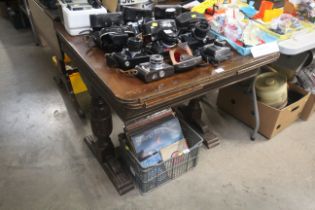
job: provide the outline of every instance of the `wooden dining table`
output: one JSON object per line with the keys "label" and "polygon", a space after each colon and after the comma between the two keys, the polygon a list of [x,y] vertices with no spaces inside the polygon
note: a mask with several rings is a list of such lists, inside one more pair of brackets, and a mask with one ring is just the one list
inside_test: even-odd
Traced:
{"label": "wooden dining table", "polygon": [[[260,67],[275,61],[279,58],[279,53],[274,53],[257,58],[250,56],[242,56],[233,51],[232,58],[216,66],[210,65],[206,65],[153,82],[146,83],[136,77],[122,74],[120,70],[116,68],[110,68],[107,64],[103,51],[94,45],[94,41],[84,36],[70,36],[65,30],[64,26],[60,23],[56,21],[55,28],[62,53],[68,55],[77,67],[86,85],[91,96],[91,121],[93,136],[86,137],[85,140],[120,194],[126,193],[133,188],[132,179],[124,170],[117,154],[117,149],[113,146],[110,136],[113,128],[112,117],[114,111],[124,123],[126,125],[134,121],[168,108],[178,107],[184,117],[204,138],[205,145],[211,147],[211,144],[217,142],[217,137],[212,133],[207,124],[201,120],[202,110],[200,106],[200,98],[212,90],[218,89],[235,83],[255,77],[259,71]],[[63,59],[60,59],[61,66],[64,66]]]}

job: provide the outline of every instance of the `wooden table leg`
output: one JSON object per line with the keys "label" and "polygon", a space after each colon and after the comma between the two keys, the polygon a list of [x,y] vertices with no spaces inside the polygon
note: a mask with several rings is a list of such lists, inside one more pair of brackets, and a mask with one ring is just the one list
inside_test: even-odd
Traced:
{"label": "wooden table leg", "polygon": [[97,159],[112,182],[116,189],[120,195],[124,194],[128,192],[134,188],[133,182],[131,176],[123,169],[122,165],[117,156],[115,148],[111,140],[110,135],[112,132],[113,127],[112,122],[112,117],[110,108],[102,98],[98,97],[92,96],[91,109],[91,125],[94,136],[89,136],[84,139],[87,144]]}
{"label": "wooden table leg", "polygon": [[205,123],[202,119],[202,110],[200,104],[200,99],[192,99],[187,106],[181,106],[180,105],[179,110],[186,121],[198,132],[199,132],[204,139],[204,145],[209,149],[219,145],[219,140],[217,136],[212,132],[208,124]]}

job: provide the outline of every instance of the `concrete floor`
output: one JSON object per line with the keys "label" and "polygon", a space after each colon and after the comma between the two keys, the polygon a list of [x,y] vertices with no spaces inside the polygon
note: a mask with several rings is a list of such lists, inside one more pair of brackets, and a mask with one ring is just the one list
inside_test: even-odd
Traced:
{"label": "concrete floor", "polygon": [[[89,124],[78,118],[64,92],[57,87],[52,78],[55,70],[50,61],[50,52],[33,44],[30,32],[17,32],[6,20],[0,19],[0,163],[0,209],[76,209],[172,209],[257,210],[298,210],[315,210],[315,115],[307,122],[298,121],[269,142],[261,136],[254,142],[250,141],[248,136],[250,129],[226,114],[206,108],[207,115],[221,139],[221,145],[211,150],[202,149],[197,168],[176,180],[143,196],[136,189],[124,196],[119,196],[107,177],[82,140],[85,135],[90,133]],[[114,140],[121,129],[122,123],[115,117],[116,129],[113,134]],[[215,103],[211,96],[211,104]]]}

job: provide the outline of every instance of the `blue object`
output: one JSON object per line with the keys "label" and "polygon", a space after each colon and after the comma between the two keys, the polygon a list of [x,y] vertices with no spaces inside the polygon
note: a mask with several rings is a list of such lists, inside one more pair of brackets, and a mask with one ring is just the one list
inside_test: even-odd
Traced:
{"label": "blue object", "polygon": [[254,8],[254,3],[252,0],[250,3],[249,1],[249,6],[243,7],[240,8],[240,11],[245,15],[250,18],[251,18],[256,15],[258,11]]}
{"label": "blue object", "polygon": [[[251,54],[251,48],[253,47],[243,47],[238,45],[233,41],[218,33],[214,31],[210,30],[211,33],[215,35],[218,39],[223,40],[224,40],[234,49],[241,55],[246,56]],[[266,42],[267,43],[273,42],[278,40],[277,39],[277,38],[262,31],[260,38]]]}
{"label": "blue object", "polygon": [[142,161],[141,162],[141,167],[146,168],[156,165],[161,162],[162,162],[162,159],[160,153],[156,152],[158,153],[156,153]]}
{"label": "blue object", "polygon": [[163,148],[182,140],[184,137],[179,120],[175,117],[170,118],[172,119],[167,119],[167,121],[162,122],[159,124],[142,131],[131,136],[131,140],[137,156],[140,162],[144,160],[159,152]]}

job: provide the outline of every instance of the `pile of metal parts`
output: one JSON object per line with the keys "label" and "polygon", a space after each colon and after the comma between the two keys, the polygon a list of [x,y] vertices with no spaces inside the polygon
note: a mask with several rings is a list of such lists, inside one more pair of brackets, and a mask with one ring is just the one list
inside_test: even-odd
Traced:
{"label": "pile of metal parts", "polygon": [[107,65],[118,68],[124,73],[136,76],[145,82],[150,82],[170,76],[176,73],[187,71],[199,65],[205,65],[208,63],[216,65],[231,58],[231,50],[224,41],[216,40],[210,33],[210,26],[204,16],[198,13],[185,11],[180,5],[156,5],[151,8],[143,8],[126,6],[122,7],[121,12],[94,15],[90,15],[90,23],[92,29],[90,35],[98,47],[102,49],[106,54]]}

